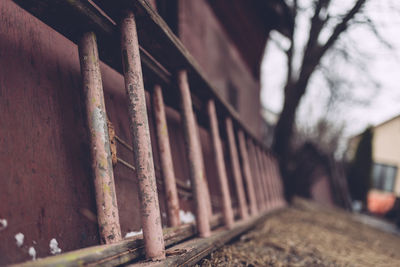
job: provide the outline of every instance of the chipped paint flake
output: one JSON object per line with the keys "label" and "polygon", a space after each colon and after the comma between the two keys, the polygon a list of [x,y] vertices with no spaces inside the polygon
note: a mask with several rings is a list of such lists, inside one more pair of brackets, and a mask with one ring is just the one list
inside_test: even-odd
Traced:
{"label": "chipped paint flake", "polygon": [[58,247],[58,243],[56,239],[54,238],[52,239],[51,240],[49,245],[50,249],[50,253],[54,255],[54,254],[58,254],[61,253],[62,250]]}
{"label": "chipped paint flake", "polygon": [[126,233],[125,238],[127,238],[137,236],[143,234],[143,230],[141,228],[140,231],[135,232],[135,231],[130,232]]}
{"label": "chipped paint flake", "polygon": [[0,219],[0,231],[5,229],[8,225],[8,223],[6,219]]}
{"label": "chipped paint flake", "polygon": [[24,239],[24,234],[20,233],[17,233],[15,236],[17,246],[20,247],[23,245]]}
{"label": "chipped paint flake", "polygon": [[36,260],[36,255],[37,255],[36,251],[34,247],[29,247],[28,253],[32,258],[32,260]]}
{"label": "chipped paint flake", "polygon": [[195,218],[194,214],[189,211],[186,212],[182,210],[180,210],[179,213],[180,220],[183,224],[188,223],[194,222],[195,220]]}

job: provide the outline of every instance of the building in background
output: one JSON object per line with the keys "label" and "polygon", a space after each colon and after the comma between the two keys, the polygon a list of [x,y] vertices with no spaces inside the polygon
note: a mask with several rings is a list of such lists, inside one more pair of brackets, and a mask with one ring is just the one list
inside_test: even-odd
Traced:
{"label": "building in background", "polygon": [[[371,191],[368,197],[368,206],[371,211],[379,213],[384,213],[390,209],[394,202],[395,197],[400,197],[400,123],[400,115],[399,115],[372,127],[373,131],[372,153],[373,163],[372,172]],[[348,158],[351,159],[354,155],[356,149],[361,135],[358,135],[350,139],[349,144],[349,149]]]}

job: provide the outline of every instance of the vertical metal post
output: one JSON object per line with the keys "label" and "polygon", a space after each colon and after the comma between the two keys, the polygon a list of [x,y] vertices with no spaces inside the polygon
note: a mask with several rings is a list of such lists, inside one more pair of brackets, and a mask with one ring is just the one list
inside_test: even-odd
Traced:
{"label": "vertical metal post", "polygon": [[152,260],[165,259],[165,251],[158,198],[150,136],[146,105],[145,95],[137,34],[136,24],[133,12],[127,11],[121,23],[121,46],[125,85],[129,106],[130,129],[132,134],[134,155],[137,175],[139,182],[139,191],[142,226],[145,245],[146,256]]}
{"label": "vertical metal post", "polygon": [[269,199],[270,201],[269,206],[272,207],[275,205],[277,197],[276,193],[276,189],[273,183],[271,165],[269,164],[268,157],[265,151],[263,151],[262,156],[262,160],[266,170],[266,180],[269,190]]}
{"label": "vertical metal post", "polygon": [[256,191],[258,198],[258,210],[263,212],[264,208],[264,193],[262,188],[260,179],[260,175],[256,159],[255,157],[254,148],[252,141],[248,137],[247,142],[249,150],[249,157],[252,164],[252,167],[253,177],[255,184],[255,188],[258,190]]}
{"label": "vertical metal post", "polygon": [[277,198],[275,203],[275,207],[278,206],[282,198],[282,195],[279,189],[279,176],[276,168],[275,163],[273,159],[273,157],[269,157],[270,165],[271,165],[271,169],[273,174],[272,177],[274,179],[272,179],[274,186],[276,194],[276,198]]}
{"label": "vertical metal post", "polygon": [[116,242],[121,240],[121,234],[116,194],[114,180],[108,131],[107,120],[101,76],[96,38],[94,32],[89,32],[84,34],[80,41],[78,46],[85,99],[87,122],[90,133],[90,147],[96,199],[97,213],[101,242],[107,244]]}
{"label": "vertical metal post", "polygon": [[279,199],[278,204],[281,205],[285,205],[285,199],[283,186],[282,179],[280,173],[278,161],[274,158],[272,156],[271,160],[273,161],[273,164],[276,174],[277,190],[279,195]]}
{"label": "vertical metal post", "polygon": [[261,185],[263,189],[264,195],[264,207],[267,208],[268,208],[269,200],[269,196],[268,187],[266,183],[266,173],[264,169],[264,167],[262,163],[259,147],[256,145],[255,144],[255,148],[256,160],[257,160],[260,171]]}
{"label": "vertical metal post", "polygon": [[233,172],[233,174],[236,186],[236,190],[238,195],[239,205],[240,214],[242,219],[248,219],[248,214],[247,205],[245,195],[243,182],[241,173],[240,166],[236,144],[235,138],[234,134],[232,121],[230,117],[227,117],[225,120],[227,134],[229,146],[230,156]]}
{"label": "vertical metal post", "polygon": [[256,146],[256,151],[257,157],[261,171],[262,175],[261,174],[262,181],[262,185],[264,189],[265,195],[265,206],[267,210],[270,206],[270,189],[267,182],[267,171],[264,164],[262,157],[261,150],[259,146]]}
{"label": "vertical metal post", "polygon": [[212,209],[211,198],[210,193],[208,189],[208,184],[206,176],[206,172],[204,163],[203,156],[201,141],[200,132],[200,128],[198,125],[197,120],[195,115],[194,114],[194,119],[197,131],[196,130],[197,135],[197,139],[196,137],[199,152],[201,157],[200,158],[200,163],[202,171],[202,176],[203,176],[202,180],[204,185],[204,193],[205,191],[204,199],[206,203],[207,209],[209,215],[209,219],[211,219],[213,215]]}
{"label": "vertical metal post", "polygon": [[248,152],[246,147],[245,138],[242,130],[238,130],[238,137],[240,153],[242,161],[243,169],[243,173],[247,186],[247,192],[249,197],[250,207],[250,211],[252,215],[256,215],[258,211],[257,210],[257,203],[254,186],[253,179],[251,175],[249,161]]}
{"label": "vertical metal post", "polygon": [[184,133],[186,146],[186,150],[189,162],[189,167],[191,180],[194,193],[194,197],[196,209],[196,220],[198,232],[201,237],[206,237],[210,236],[209,214],[205,198],[206,192],[203,170],[201,161],[202,157],[200,150],[197,130],[193,110],[191,96],[188,82],[187,73],[184,69],[178,72],[178,85],[181,96],[181,111],[184,129]]}
{"label": "vertical metal post", "polygon": [[215,157],[215,162],[217,169],[217,173],[219,181],[222,196],[223,208],[223,215],[225,224],[227,228],[232,228],[234,223],[234,219],[231,200],[227,178],[226,169],[222,148],[218,125],[217,117],[216,112],[214,100],[209,99],[208,104],[208,112],[212,139]]}
{"label": "vertical metal post", "polygon": [[177,190],[174,170],[170,145],[168,131],[165,109],[161,86],[159,85],[155,85],[153,95],[153,104],[154,114],[156,125],[156,129],[159,151],[160,156],[161,170],[163,175],[165,191],[167,203],[167,208],[168,220],[169,226],[174,227],[180,225],[179,209],[179,202]]}

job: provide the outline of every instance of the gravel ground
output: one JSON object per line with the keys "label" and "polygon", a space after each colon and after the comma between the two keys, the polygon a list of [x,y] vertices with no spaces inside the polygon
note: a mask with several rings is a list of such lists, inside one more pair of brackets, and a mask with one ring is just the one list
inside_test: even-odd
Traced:
{"label": "gravel ground", "polygon": [[356,217],[339,209],[324,207],[297,198],[292,206],[269,217],[265,222],[246,234],[236,241],[215,252],[201,262],[199,266],[394,266],[400,266],[400,235],[391,234],[377,229],[360,222]]}

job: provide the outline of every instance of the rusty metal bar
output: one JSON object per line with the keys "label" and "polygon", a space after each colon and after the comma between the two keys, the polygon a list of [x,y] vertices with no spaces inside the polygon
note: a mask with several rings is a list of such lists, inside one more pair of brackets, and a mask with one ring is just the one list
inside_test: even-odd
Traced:
{"label": "rusty metal bar", "polygon": [[243,183],[238,155],[235,138],[234,134],[232,121],[230,117],[226,117],[225,122],[227,135],[228,139],[230,156],[233,172],[239,203],[240,213],[242,219],[246,219],[249,217]]}
{"label": "rusty metal bar", "polygon": [[131,145],[130,145],[121,138],[116,135],[115,134],[115,138],[117,141],[118,142],[123,146],[132,152],[133,152],[133,149]]}
{"label": "rusty metal bar", "polygon": [[274,186],[272,181],[270,173],[271,169],[268,165],[268,163],[266,159],[266,155],[265,151],[261,148],[260,147],[261,160],[264,167],[265,173],[265,181],[268,191],[268,199],[269,199],[268,203],[268,207],[272,207],[274,202],[276,198]]}
{"label": "rusty metal bar", "polygon": [[253,179],[254,187],[256,192],[257,202],[257,207],[259,212],[263,211],[264,206],[263,203],[264,202],[263,197],[262,189],[260,185],[259,175],[258,170],[255,159],[253,145],[250,139],[251,138],[247,138],[247,145],[248,149],[249,161],[251,166],[251,170]]}
{"label": "rusty metal bar", "polygon": [[279,204],[280,199],[279,195],[278,180],[277,182],[278,178],[278,174],[276,168],[275,168],[273,160],[271,158],[269,159],[271,170],[271,176],[274,190],[275,194],[275,198],[274,206],[280,205]]}
{"label": "rusty metal bar", "polygon": [[163,97],[161,87],[160,85],[155,85],[153,95],[153,106],[154,114],[156,125],[156,130],[160,157],[161,169],[163,175],[164,181],[164,185],[167,202],[167,209],[169,226],[174,227],[180,225],[179,210],[179,202],[176,182],[169,139],[168,130]]}
{"label": "rusty metal bar", "polygon": [[279,205],[279,204],[282,199],[280,195],[278,182],[278,174],[277,169],[276,169],[274,164],[275,164],[272,158],[273,157],[269,157],[268,159],[270,163],[272,176],[272,182],[274,185],[274,190],[276,195],[276,199],[274,205],[275,207]]}
{"label": "rusty metal bar", "polygon": [[273,207],[274,207],[277,199],[276,190],[276,188],[273,182],[272,173],[272,168],[270,163],[268,159],[268,156],[266,151],[263,151],[263,162],[266,169],[266,173],[267,177],[266,178],[267,184],[269,188],[270,196],[270,206]]}
{"label": "rusty metal bar", "polygon": [[204,197],[205,199],[208,212],[210,219],[213,215],[212,206],[210,193],[208,189],[208,183],[207,179],[205,175],[206,173],[203,157],[202,147],[201,143],[200,132],[200,128],[198,124],[196,116],[194,116],[194,119],[197,131],[196,130],[199,150],[201,157],[200,163],[201,165],[202,172],[203,178],[202,180],[204,184],[205,195]]}
{"label": "rusty metal bar", "polygon": [[259,186],[260,188],[261,198],[262,204],[261,202],[262,209],[264,212],[266,208],[267,198],[267,193],[264,184],[263,178],[263,174],[262,169],[260,164],[256,146],[252,140],[250,141],[252,147],[254,160],[255,169],[257,174]]}
{"label": "rusty metal bar", "polygon": [[261,185],[263,189],[264,195],[264,203],[265,209],[268,209],[269,207],[269,199],[270,195],[269,193],[269,189],[266,183],[266,171],[264,167],[264,165],[261,158],[259,146],[255,145],[255,150],[256,158],[260,171]]}
{"label": "rusty metal bar", "polygon": [[176,183],[178,187],[190,192],[192,191],[192,189],[190,185],[188,185],[184,182],[178,179],[175,179]]}
{"label": "rusty metal bar", "polygon": [[198,130],[196,126],[189,87],[187,72],[184,70],[179,71],[177,76],[178,80],[178,85],[181,97],[181,111],[183,123],[185,141],[186,143],[186,151],[189,162],[189,166],[191,182],[193,188],[196,211],[195,209],[197,227],[200,237],[206,237],[210,236],[209,212],[205,198],[206,190],[202,165],[202,156],[200,150],[200,143],[198,139]]}
{"label": "rusty metal bar", "polygon": [[260,171],[261,187],[262,185],[264,196],[264,206],[266,210],[268,208],[269,198],[268,187],[266,184],[266,179],[264,167],[261,160],[259,147],[256,144],[255,147],[254,145],[255,149],[256,160],[258,164],[258,167]]}
{"label": "rusty metal bar", "polygon": [[274,207],[276,200],[276,189],[273,182],[271,165],[268,160],[268,158],[265,151],[262,151],[262,159],[264,167],[266,171],[266,180],[268,188],[269,196],[269,207]]}
{"label": "rusty metal bar", "polygon": [[135,167],[133,166],[129,163],[122,159],[118,157],[117,160],[118,163],[120,163],[129,169],[133,171],[135,171]]}
{"label": "rusty metal bar", "polygon": [[277,185],[277,190],[279,198],[278,205],[285,205],[286,201],[285,201],[283,188],[282,179],[280,174],[279,165],[277,159],[273,157],[271,157],[272,164],[276,174],[276,180],[275,178]]}
{"label": "rusty metal bar", "polygon": [[238,130],[238,137],[240,153],[242,161],[244,178],[246,182],[247,186],[247,193],[249,198],[250,206],[250,211],[253,216],[257,214],[258,210],[257,209],[257,204],[256,195],[254,187],[253,178],[250,171],[250,166],[248,152],[246,147],[245,138],[242,130]]}
{"label": "rusty metal bar", "polygon": [[78,46],[84,94],[88,128],[90,132],[89,136],[91,145],[90,146],[96,199],[97,213],[101,242],[107,244],[116,242],[121,240],[121,234],[118,209],[115,188],[110,146],[104,97],[99,61],[98,52],[95,34],[91,32],[83,34]]}
{"label": "rusty metal bar", "polygon": [[123,69],[125,81],[125,85],[129,106],[130,129],[132,136],[136,171],[139,183],[139,192],[141,212],[142,227],[145,244],[146,257],[155,260],[165,258],[165,251],[159,207],[158,196],[151,145],[145,95],[141,65],[135,18],[133,12],[127,11],[121,23],[121,46]]}
{"label": "rusty metal bar", "polygon": [[227,178],[226,169],[223,153],[221,141],[218,126],[217,116],[215,106],[214,100],[209,100],[207,105],[210,124],[211,134],[213,145],[215,158],[215,162],[217,169],[217,174],[219,179],[219,183],[222,197],[223,207],[223,211],[224,221],[227,228],[231,229],[234,223],[234,219],[231,200]]}

